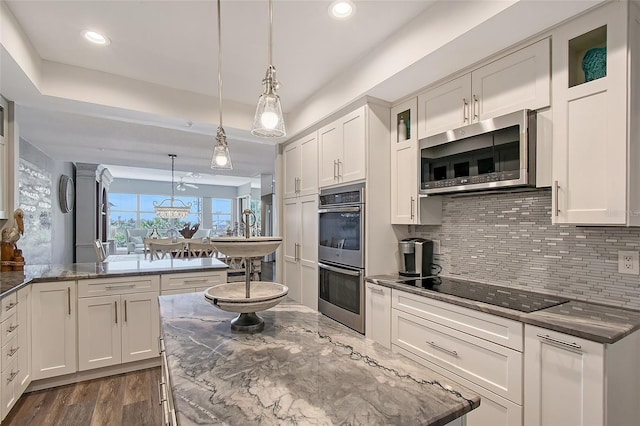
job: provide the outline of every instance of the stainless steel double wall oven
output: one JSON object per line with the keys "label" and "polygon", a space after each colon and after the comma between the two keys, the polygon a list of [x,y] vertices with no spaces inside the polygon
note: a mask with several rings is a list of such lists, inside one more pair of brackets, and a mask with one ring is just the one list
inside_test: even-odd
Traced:
{"label": "stainless steel double wall oven", "polygon": [[319,311],[359,332],[364,334],[364,246],[365,202],[364,198],[365,188],[364,183],[321,190],[319,204],[319,251],[318,255],[319,277],[319,298],[318,305]]}

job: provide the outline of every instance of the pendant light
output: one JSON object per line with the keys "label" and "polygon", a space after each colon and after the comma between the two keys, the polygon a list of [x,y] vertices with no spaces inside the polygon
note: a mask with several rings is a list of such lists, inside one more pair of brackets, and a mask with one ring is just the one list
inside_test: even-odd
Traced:
{"label": "pendant light", "polygon": [[[191,203],[186,204],[181,200],[174,200],[174,162],[177,155],[173,154],[169,154],[171,161],[171,199],[166,199],[159,203],[155,201],[153,203],[155,212],[158,217],[166,219],[177,219],[186,218],[191,212]],[[176,201],[182,204],[181,206],[176,204]],[[168,202],[166,206],[164,202]]]}
{"label": "pendant light", "polygon": [[259,98],[253,123],[251,133],[256,136],[269,138],[274,137],[282,137],[286,135],[284,121],[280,99],[276,92],[279,87],[279,84],[276,78],[276,72],[275,68],[272,64],[272,29],[273,23],[272,0],[269,0],[269,26],[268,49],[268,66],[265,77],[262,81],[264,85],[264,91]]}
{"label": "pendant light", "polygon": [[219,124],[216,135],[216,143],[213,154],[210,168],[215,169],[229,170],[233,169],[225,133],[222,122],[222,110],[223,106],[222,95],[222,59],[221,26],[221,4],[220,0],[217,0],[218,37],[218,88],[219,110]]}

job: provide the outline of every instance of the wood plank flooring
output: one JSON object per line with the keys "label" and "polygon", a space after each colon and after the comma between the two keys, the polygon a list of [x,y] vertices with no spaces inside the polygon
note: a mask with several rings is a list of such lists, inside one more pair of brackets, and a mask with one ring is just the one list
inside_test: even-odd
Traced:
{"label": "wood plank flooring", "polygon": [[23,395],[18,401],[4,421],[4,425],[32,425],[45,426],[52,425],[77,426],[160,425],[163,420],[158,398],[158,381],[161,375],[161,368],[150,369],[78,383]]}

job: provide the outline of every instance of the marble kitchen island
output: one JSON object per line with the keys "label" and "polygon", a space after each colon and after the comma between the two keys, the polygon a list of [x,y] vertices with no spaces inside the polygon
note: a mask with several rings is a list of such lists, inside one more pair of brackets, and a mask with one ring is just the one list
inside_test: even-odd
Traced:
{"label": "marble kitchen island", "polygon": [[259,314],[266,321],[265,331],[255,334],[244,334],[231,331],[229,322],[236,314],[222,311],[207,303],[202,293],[160,296],[161,323],[168,379],[177,420],[180,425],[203,424],[407,424],[440,425],[449,423],[479,406],[480,400],[478,395],[402,356],[393,353],[336,322],[304,306],[286,303]]}

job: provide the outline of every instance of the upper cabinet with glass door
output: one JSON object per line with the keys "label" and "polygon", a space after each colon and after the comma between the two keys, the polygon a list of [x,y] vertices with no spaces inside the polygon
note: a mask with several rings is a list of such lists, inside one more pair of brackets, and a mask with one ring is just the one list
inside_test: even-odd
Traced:
{"label": "upper cabinet with glass door", "polygon": [[418,140],[423,138],[487,119],[524,109],[534,110],[550,106],[550,43],[547,38],[498,59],[468,73],[422,92],[418,97]]}
{"label": "upper cabinet with glass door", "polygon": [[640,109],[640,58],[640,10],[636,2],[611,2],[560,27],[553,32],[553,173],[552,222],[591,225],[640,225],[640,149],[638,113]]}

